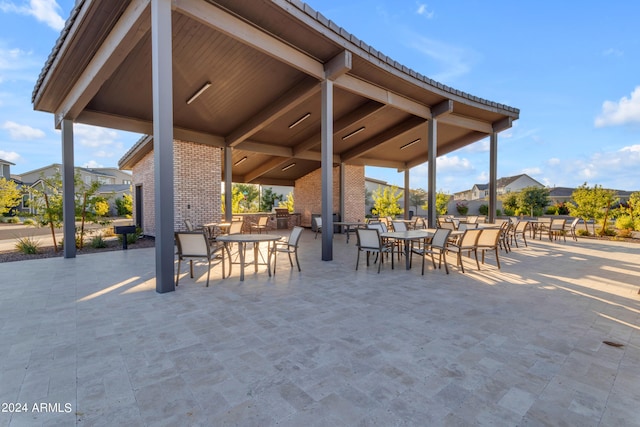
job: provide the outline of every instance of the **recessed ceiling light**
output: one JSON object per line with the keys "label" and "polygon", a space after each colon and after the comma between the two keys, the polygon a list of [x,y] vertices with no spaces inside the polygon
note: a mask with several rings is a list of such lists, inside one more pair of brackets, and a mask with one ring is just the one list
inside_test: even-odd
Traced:
{"label": "recessed ceiling light", "polygon": [[415,140],[404,145],[400,147],[400,150],[402,150],[411,146],[421,141],[421,139],[419,138]]}
{"label": "recessed ceiling light", "polygon": [[311,113],[309,112],[304,115],[288,126],[289,128],[290,129],[291,129],[299,124],[303,121],[310,117]]}
{"label": "recessed ceiling light", "polygon": [[189,98],[186,102],[187,104],[191,104],[193,102],[205,91],[211,86],[211,82],[206,82],[202,87]]}
{"label": "recessed ceiling light", "polygon": [[236,166],[242,163],[247,160],[247,157],[245,156],[234,163],[234,166]]}
{"label": "recessed ceiling light", "polygon": [[297,163],[292,163],[286,166],[281,169],[283,171],[285,171],[295,166],[296,164]]}
{"label": "recessed ceiling light", "polygon": [[365,127],[362,127],[342,137],[342,140],[345,140],[365,130]]}

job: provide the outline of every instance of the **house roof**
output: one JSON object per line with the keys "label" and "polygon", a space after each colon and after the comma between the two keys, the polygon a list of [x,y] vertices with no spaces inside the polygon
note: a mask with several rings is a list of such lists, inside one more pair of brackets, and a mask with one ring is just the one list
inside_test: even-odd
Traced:
{"label": "house roof", "polygon": [[[172,4],[173,60],[173,104],[174,138],[221,147],[233,147],[233,164],[247,156],[245,161],[233,167],[233,181],[287,185],[320,166],[321,118],[321,83],[326,77],[333,82],[333,143],[334,163],[390,167],[403,170],[428,161],[427,138],[428,121],[438,117],[437,155],[445,154],[509,127],[519,116],[519,109],[474,96],[437,82],[396,62],[297,0],[185,0]],[[36,83],[32,99],[36,110],[55,114],[57,123],[63,119],[146,134],[152,134],[153,112],[151,65],[151,17],[149,0],[78,0]],[[143,138],[118,163],[128,170],[143,152],[151,150],[152,138]],[[192,103],[185,102],[204,86],[209,87]],[[296,164],[284,172],[283,166]]]}

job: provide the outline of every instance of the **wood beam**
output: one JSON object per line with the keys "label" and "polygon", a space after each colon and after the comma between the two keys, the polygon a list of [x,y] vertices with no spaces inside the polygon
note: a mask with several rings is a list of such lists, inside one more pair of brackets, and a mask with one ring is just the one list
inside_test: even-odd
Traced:
{"label": "wood beam", "polygon": [[412,117],[397,125],[391,128],[386,130],[364,142],[342,153],[341,158],[343,162],[347,162],[351,159],[358,157],[368,152],[391,139],[399,136],[414,129],[419,126],[424,124],[425,120],[418,117]]}
{"label": "wood beam", "polygon": [[493,123],[492,125],[494,132],[500,132],[507,129],[512,127],[513,118],[511,117],[506,117]]}
{"label": "wood beam", "polygon": [[430,107],[403,96],[390,91],[350,75],[343,75],[335,79],[335,85],[353,93],[384,104],[392,106],[400,110],[425,119],[430,119],[432,115]]}
{"label": "wood beam", "polygon": [[149,32],[151,27],[150,8],[150,0],[134,0],[127,8],[80,76],[59,106],[55,114],[55,125],[58,129],[63,119],[74,119],[78,116],[107,80],[124,61],[141,39]]}
{"label": "wood beam", "polygon": [[324,64],[286,43],[222,9],[202,0],[173,0],[173,6],[175,10],[209,27],[221,32],[238,41],[320,80],[325,78]]}
{"label": "wood beam", "polygon": [[454,102],[451,100],[446,100],[436,105],[431,107],[432,114],[432,118],[439,118],[445,114],[449,114],[453,112]]}
{"label": "wood beam", "polygon": [[487,135],[494,131],[491,123],[489,123],[452,113],[443,116],[439,119],[440,123],[450,125],[480,132],[484,133]]}
{"label": "wood beam", "polygon": [[316,81],[305,80],[292,88],[276,100],[270,103],[268,107],[252,117],[225,138],[227,145],[233,147],[237,145],[270,124],[289,111],[302,103],[312,96],[320,92],[320,84]]}
{"label": "wood beam", "polygon": [[[76,123],[112,128],[143,134],[153,135],[153,122],[139,119],[87,110],[84,110],[77,118]],[[225,141],[222,137],[185,128],[174,127],[174,137],[177,139],[209,145],[224,148],[225,146]]]}
{"label": "wood beam", "polygon": [[325,75],[326,79],[333,80],[340,76],[345,74],[352,69],[352,53],[346,50],[344,50],[326,63],[324,67],[325,71]]}
{"label": "wood beam", "polygon": [[291,161],[291,158],[273,157],[245,175],[243,182],[250,183],[256,179],[272,170],[282,166],[286,163]]}
{"label": "wood beam", "polygon": [[[349,126],[365,119],[387,107],[385,105],[372,101],[368,101],[358,109],[354,110],[337,120],[334,124],[334,135],[335,135],[341,132]],[[319,145],[321,143],[319,135],[310,138],[297,145],[293,149],[293,155],[298,156],[302,153],[311,149]]]}

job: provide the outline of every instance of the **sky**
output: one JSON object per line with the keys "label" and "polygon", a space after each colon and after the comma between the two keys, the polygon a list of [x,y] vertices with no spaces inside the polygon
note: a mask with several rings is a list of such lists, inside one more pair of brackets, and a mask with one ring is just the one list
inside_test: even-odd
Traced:
{"label": "sky", "polygon": [[[443,0],[426,2],[413,0],[307,0],[310,6],[377,50],[421,74],[461,91],[519,109],[520,117],[511,128],[498,134],[498,178],[526,173],[546,186],[576,187],[584,183],[628,191],[640,191],[640,33],[637,29],[640,3],[626,0],[566,2],[543,0],[535,2],[517,2],[502,0]],[[33,111],[31,96],[36,81],[76,0],[0,0],[0,158],[14,163],[11,173],[18,174],[61,161],[60,132],[54,129],[53,115]],[[489,182],[488,138],[437,159],[436,189],[449,194]],[[78,124],[74,126],[76,166],[117,167],[117,161],[142,135]],[[392,169],[366,168],[366,176],[404,186],[404,174]],[[427,163],[411,169],[410,188],[427,188]]]}

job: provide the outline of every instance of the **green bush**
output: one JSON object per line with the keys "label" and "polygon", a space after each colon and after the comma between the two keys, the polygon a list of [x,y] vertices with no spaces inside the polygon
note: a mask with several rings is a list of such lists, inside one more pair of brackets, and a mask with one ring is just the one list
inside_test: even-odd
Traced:
{"label": "green bush", "polygon": [[612,237],[617,235],[616,230],[610,228],[606,228],[604,229],[604,233],[602,233],[602,228],[600,225],[595,231],[596,235],[600,236],[601,234],[605,236]]}
{"label": "green bush", "polygon": [[615,222],[615,227],[620,230],[632,230],[634,227],[634,223],[633,218],[629,215],[625,215],[618,217]]}
{"label": "green bush", "polygon": [[24,254],[37,254],[40,247],[40,242],[30,237],[23,237],[16,242],[15,248],[20,252]]}
{"label": "green bush", "polygon": [[9,217],[6,222],[12,224],[19,224],[21,222],[19,217],[15,216],[13,217]]}
{"label": "green bush", "polygon": [[634,230],[636,231],[640,231],[640,218],[636,218],[634,221]]}
{"label": "green bush", "polygon": [[500,209],[496,209],[496,216],[498,217],[502,216],[502,213]]}
{"label": "green bush", "polygon": [[590,236],[590,233],[586,230],[582,228],[580,228],[576,230],[576,234],[579,236]]}
{"label": "green bush", "polygon": [[479,206],[479,211],[480,215],[488,215],[489,210],[489,206],[487,204],[483,204]]}
{"label": "green bush", "polygon": [[555,206],[548,206],[545,211],[545,215],[557,215],[558,213],[557,207]]}
{"label": "green bush", "polygon": [[28,218],[29,219],[25,219],[23,222],[24,225],[34,226],[38,224],[32,219]]}
{"label": "green bush", "polygon": [[92,238],[90,244],[91,247],[96,249],[101,248],[106,248],[107,244],[102,235],[97,235]]}

